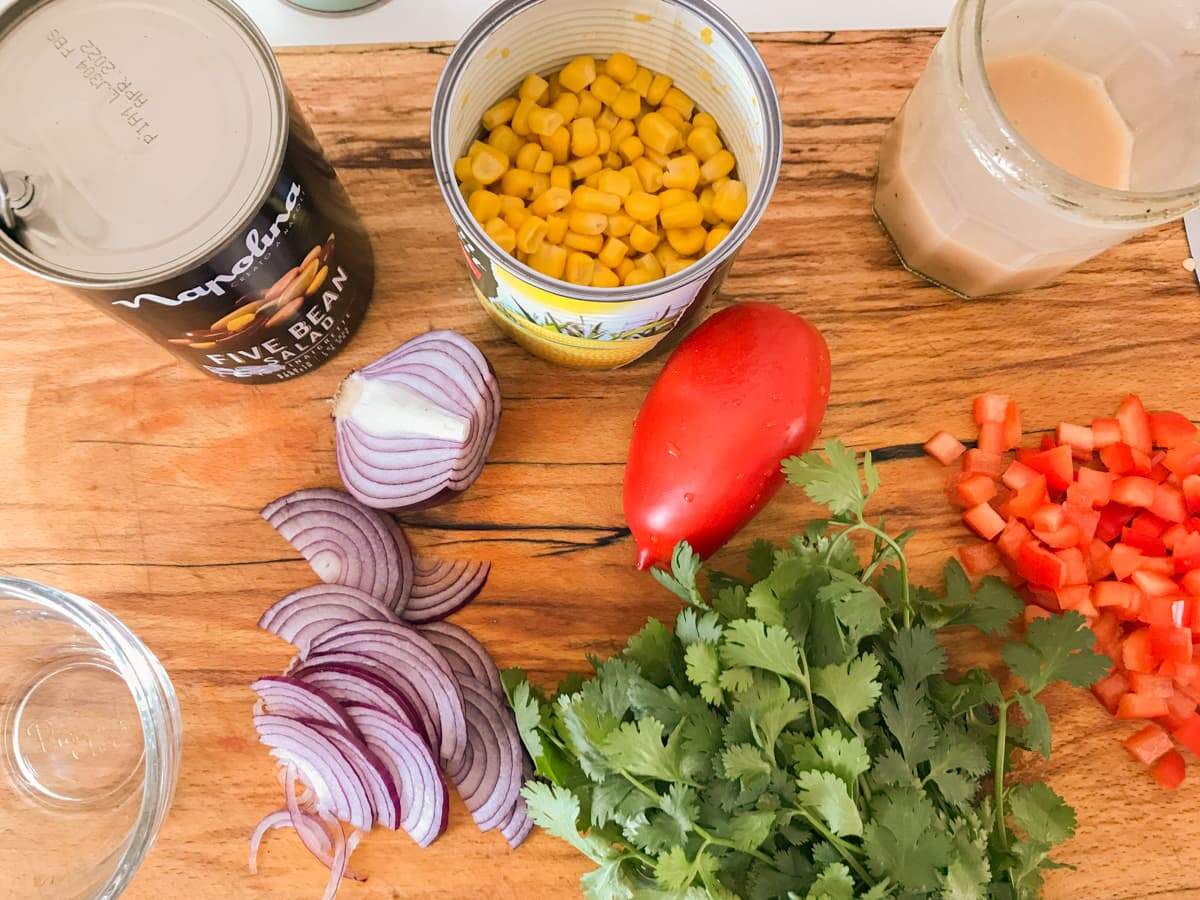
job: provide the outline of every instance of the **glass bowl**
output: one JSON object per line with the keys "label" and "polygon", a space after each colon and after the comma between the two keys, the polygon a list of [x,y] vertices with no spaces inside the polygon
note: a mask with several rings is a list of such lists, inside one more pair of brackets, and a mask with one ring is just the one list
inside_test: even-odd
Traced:
{"label": "glass bowl", "polygon": [[156,837],[173,798],[181,753],[181,726],[177,698],[167,674],[149,649],[112,615],[88,600],[23,579],[0,579],[0,900],[115,898],[123,892]]}

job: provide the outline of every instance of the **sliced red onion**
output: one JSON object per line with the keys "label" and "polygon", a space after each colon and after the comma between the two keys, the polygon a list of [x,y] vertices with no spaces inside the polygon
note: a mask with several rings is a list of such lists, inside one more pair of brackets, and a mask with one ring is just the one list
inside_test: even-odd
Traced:
{"label": "sliced red onion", "polygon": [[390,771],[358,735],[356,726],[351,730],[317,720],[303,720],[309,725],[318,730],[334,743],[358,774],[362,782],[367,788],[374,816],[374,822],[391,830],[397,830],[401,816],[399,790],[392,778]]}
{"label": "sliced red onion", "polygon": [[413,644],[399,644],[390,635],[352,635],[346,646],[315,650],[308,659],[308,664],[314,666],[329,663],[348,663],[365,667],[385,677],[398,690],[412,701],[421,717],[423,728],[443,765],[452,768],[458,764],[467,742],[461,691],[453,677],[429,662],[426,654],[418,652]]}
{"label": "sliced red onion", "polygon": [[306,655],[313,640],[334,625],[344,622],[368,620],[398,622],[394,613],[364,592],[354,588],[338,585],[318,584],[298,590],[286,596],[267,610],[257,623],[259,627],[282,638],[297,647],[301,655]]}
{"label": "sliced red onion", "polygon": [[529,815],[525,799],[519,796],[517,801],[505,822],[501,824],[499,830],[511,848],[515,849],[521,845],[531,832],[534,824]]}
{"label": "sliced red onion", "polygon": [[477,596],[487,581],[491,566],[490,562],[429,560],[417,559],[415,563],[414,580],[411,595],[402,616],[403,621],[417,624],[441,620],[463,607]]}
{"label": "sliced red onion", "polygon": [[499,700],[505,696],[498,669],[487,650],[465,629],[448,622],[434,622],[418,627],[418,631],[441,652],[456,676],[468,676],[487,685]]}
{"label": "sliced red onion", "polygon": [[340,387],[334,401],[338,466],[348,491],[368,506],[386,509],[410,508],[431,505],[467,488],[477,479],[495,438],[502,403],[496,381],[486,358],[469,340],[451,331],[437,331],[415,338],[370,365],[350,374]]}
{"label": "sliced red onion", "polygon": [[[249,860],[249,870],[252,875],[257,874],[258,857],[262,840],[269,831],[277,829],[294,828],[293,818],[286,809],[269,814],[260,821],[253,832],[250,839]],[[325,850],[331,861],[331,843],[327,834],[324,834]]]}
{"label": "sliced red onion", "polygon": [[395,534],[381,515],[342,491],[330,489],[310,489],[298,491],[274,501],[263,509],[261,515],[308,560],[323,582],[359,589],[392,610],[402,611],[412,588],[413,564],[411,550],[402,534]]}
{"label": "sliced red onion", "polygon": [[383,710],[417,732],[425,744],[429,744],[420,715],[412,700],[380,674],[360,665],[337,663],[327,663],[302,667],[293,671],[291,676],[321,689],[344,707],[349,704],[359,704]]}
{"label": "sliced red onion", "polygon": [[257,693],[265,705],[267,713],[297,719],[311,719],[331,724],[354,733],[354,724],[335,698],[311,684],[290,676],[267,676],[256,680],[250,688]]}
{"label": "sliced red onion", "polygon": [[279,715],[264,714],[254,716],[254,723],[261,742],[271,748],[271,755],[285,765],[294,765],[299,778],[316,794],[318,808],[361,830],[370,830],[374,821],[370,795],[367,787],[340,747],[320,730],[305,722]]}
{"label": "sliced red onion", "polygon": [[466,676],[459,678],[466,716],[466,731],[471,753],[468,765],[448,772],[481,832],[498,827],[506,820],[517,800],[523,781],[521,749],[515,728],[510,725],[511,713],[501,705],[485,683]]}
{"label": "sliced red onion", "polygon": [[393,780],[400,790],[400,804],[403,815],[400,825],[419,846],[429,846],[445,829],[448,800],[448,792],[436,762],[428,747],[416,732],[397,718],[378,708],[356,704],[347,704],[346,709],[370,748],[389,770]]}

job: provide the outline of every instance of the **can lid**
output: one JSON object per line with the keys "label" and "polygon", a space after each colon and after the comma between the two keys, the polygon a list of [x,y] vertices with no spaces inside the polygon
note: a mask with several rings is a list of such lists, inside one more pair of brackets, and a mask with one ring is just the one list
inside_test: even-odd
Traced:
{"label": "can lid", "polygon": [[286,101],[278,69],[267,44],[246,17],[226,0],[19,0],[0,16],[0,68],[5,86],[0,92],[0,170],[23,173],[35,189],[33,204],[22,212],[17,236],[27,255],[0,233],[0,254],[7,244],[19,256],[33,256],[38,272],[70,282],[101,285],[130,284],[166,277],[192,267],[226,241],[262,203],[274,182],[286,137]]}

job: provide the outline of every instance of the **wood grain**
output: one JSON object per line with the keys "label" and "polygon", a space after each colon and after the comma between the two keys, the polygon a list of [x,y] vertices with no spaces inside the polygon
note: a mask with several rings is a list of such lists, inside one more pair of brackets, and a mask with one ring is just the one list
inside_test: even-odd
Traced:
{"label": "wood grain", "polygon": [[[326,401],[344,373],[430,327],[459,329],[479,344],[496,365],[506,412],[491,463],[476,486],[455,504],[412,517],[410,534],[425,554],[493,559],[493,578],[481,598],[457,618],[486,642],[502,665],[522,665],[546,681],[585,666],[584,654],[613,651],[648,615],[671,616],[676,606],[636,571],[619,504],[623,459],[634,415],[660,364],[652,361],[610,374],[552,369],[500,337],[475,304],[434,179],[427,142],[429,102],[447,45],[282,52],[284,72],[373,233],[380,267],[377,295],[363,328],[347,351],[313,375],[275,387],[237,388],[204,379],[68,294],[6,268],[0,269],[0,465],[8,479],[0,500],[0,571],[49,583],[91,597],[119,615],[161,656],[180,694],[185,726],[184,765],[173,812],[128,898],[310,897],[319,894],[323,873],[290,838],[269,839],[258,878],[246,874],[246,838],[257,819],[280,803],[272,765],[251,731],[249,681],[286,664],[288,648],[252,627],[265,605],[314,579],[304,562],[256,516],[261,504],[296,487],[337,484]],[[1179,265],[1188,253],[1178,226],[1155,230],[1099,258],[1046,291],[966,303],[901,270],[869,210],[877,144],[937,38],[930,32],[777,34],[758,41],[781,92],[786,125],[785,163],[776,199],[733,270],[721,301],[762,299],[805,314],[825,332],[836,365],[826,431],[859,448],[889,448],[878,512],[921,531],[912,548],[919,577],[932,578],[963,533],[944,497],[944,473],[913,449],[938,427],[969,435],[968,398],[986,388],[1020,397],[1032,433],[1113,410],[1126,391],[1140,391],[1150,404],[1200,416],[1193,385],[1196,283]],[[1110,721],[1083,691],[1058,690],[1050,699],[1057,734],[1053,761],[1022,760],[1024,776],[1048,780],[1076,806],[1082,826],[1061,857],[1077,867],[1051,877],[1048,897],[1200,898],[1200,791],[1195,780],[1174,795],[1156,789],[1116,743],[1131,727]],[[497,835],[480,836],[456,803],[448,835],[423,853],[398,835],[373,835],[354,858],[367,883],[346,885],[345,898],[571,897],[584,866],[574,852],[540,834],[511,854]],[[754,534],[783,539],[812,511],[785,492],[752,527]],[[959,639],[960,658],[979,655],[979,645]]]}

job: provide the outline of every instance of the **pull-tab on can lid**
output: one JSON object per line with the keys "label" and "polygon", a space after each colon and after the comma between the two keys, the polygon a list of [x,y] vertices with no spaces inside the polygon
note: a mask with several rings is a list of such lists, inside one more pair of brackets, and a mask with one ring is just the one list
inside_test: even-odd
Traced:
{"label": "pull-tab on can lid", "polygon": [[278,172],[287,130],[286,99],[279,71],[267,43],[242,12],[226,0],[19,0],[0,15],[0,168],[26,173],[37,190],[37,207],[21,222],[20,247],[0,233],[0,251],[12,250],[19,263],[55,280],[87,286],[125,287],[159,280],[195,266],[225,242],[265,200]]}

